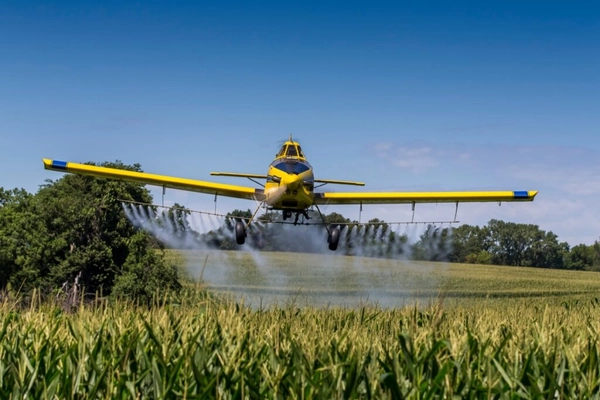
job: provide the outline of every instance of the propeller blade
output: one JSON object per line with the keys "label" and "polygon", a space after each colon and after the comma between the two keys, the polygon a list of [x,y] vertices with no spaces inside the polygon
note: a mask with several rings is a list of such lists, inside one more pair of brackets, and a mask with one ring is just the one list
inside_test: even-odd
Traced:
{"label": "propeller blade", "polygon": [[265,192],[266,197],[265,201],[269,206],[273,206],[282,196],[286,191],[288,186],[284,185],[280,186],[275,188],[273,188]]}

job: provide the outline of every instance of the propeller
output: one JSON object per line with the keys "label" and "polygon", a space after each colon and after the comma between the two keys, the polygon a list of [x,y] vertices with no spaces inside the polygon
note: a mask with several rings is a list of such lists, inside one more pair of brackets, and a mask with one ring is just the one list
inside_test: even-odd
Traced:
{"label": "propeller", "polygon": [[294,191],[300,190],[304,184],[304,182],[307,178],[313,172],[309,171],[306,171],[300,174],[293,174],[287,175],[279,179],[280,186],[273,188],[271,188],[265,192],[266,197],[265,201],[267,204],[272,206],[274,204],[285,194],[287,190]]}
{"label": "propeller", "polygon": [[266,196],[265,201],[269,206],[273,206],[283,195],[287,190],[287,185],[284,184],[274,188],[269,189],[265,193]]}
{"label": "propeller", "polygon": [[287,142],[291,141],[300,142],[302,141],[301,138],[297,137],[295,137],[290,133],[288,138],[286,139],[281,139],[276,141],[277,146],[278,144],[278,150],[282,146]]}

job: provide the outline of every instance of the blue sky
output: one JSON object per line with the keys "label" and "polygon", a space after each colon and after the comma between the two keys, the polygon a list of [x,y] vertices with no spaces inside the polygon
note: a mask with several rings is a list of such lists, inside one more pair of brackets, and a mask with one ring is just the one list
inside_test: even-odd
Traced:
{"label": "blue sky", "polygon": [[[600,237],[600,157],[600,5],[596,2],[509,1],[401,2],[336,1],[302,2],[162,2],[158,1],[48,2],[7,1],[0,3],[0,135],[4,138],[0,151],[4,166],[0,187],[23,187],[32,192],[46,180],[61,177],[42,168],[41,157],[82,162],[116,160],[140,164],[148,172],[210,180],[210,170],[264,173],[280,143],[290,132],[299,139],[319,178],[365,180],[365,190],[540,190],[534,204],[463,204],[458,212],[461,223],[484,224],[492,218],[536,224],[571,244],[592,243]],[[168,191],[167,202],[177,201],[191,208],[212,209],[213,199],[205,195]],[[404,221],[411,211],[405,206],[366,207],[364,216]],[[416,210],[420,220],[452,218],[454,207],[422,206]],[[218,209],[254,207],[251,203],[223,199]],[[328,209],[355,218],[359,212],[352,207]]]}

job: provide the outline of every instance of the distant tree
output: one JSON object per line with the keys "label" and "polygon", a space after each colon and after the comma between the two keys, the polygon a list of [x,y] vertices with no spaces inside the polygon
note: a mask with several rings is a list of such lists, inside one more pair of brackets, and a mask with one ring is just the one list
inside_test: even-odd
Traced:
{"label": "distant tree", "polygon": [[262,222],[269,221],[274,221],[278,219],[279,215],[280,214],[274,211],[270,211],[264,213],[257,218],[258,221],[264,221]]}
{"label": "distant tree", "polygon": [[[492,257],[489,252],[491,242],[490,237],[490,231],[486,226],[482,227],[465,224],[452,229],[452,250],[449,256],[449,261],[455,262],[480,263],[484,264],[492,262],[488,260],[488,256]],[[484,253],[488,255],[481,258]]]}
{"label": "distant tree", "polygon": [[412,257],[416,260],[439,261],[447,260],[452,249],[451,236],[451,232],[450,228],[443,228],[432,225],[428,225],[424,233],[420,235],[419,241],[412,246]]}
{"label": "distant tree", "polygon": [[565,268],[575,270],[587,270],[591,269],[594,265],[594,259],[595,255],[593,246],[588,246],[584,244],[580,244],[571,248],[570,252],[566,253],[564,262]]}
{"label": "distant tree", "polygon": [[492,255],[494,264],[518,266],[529,266],[551,268],[563,268],[564,254],[569,251],[568,243],[559,243],[557,237],[554,233],[541,230],[537,225],[527,224],[519,224],[495,220],[491,220],[488,224],[491,244],[489,251]]}
{"label": "distant tree", "polygon": [[593,267],[596,268],[600,269],[600,243],[599,241],[595,241],[595,242],[592,246],[592,247],[594,251],[594,258]]}
{"label": "distant tree", "polygon": [[381,231],[385,233],[389,231],[390,227],[390,225],[384,221],[378,218],[373,218],[368,221],[367,224],[376,228],[381,228]]}
{"label": "distant tree", "polygon": [[252,217],[252,213],[250,209],[248,209],[245,211],[237,209],[236,209],[231,212],[227,213],[227,216],[231,217],[240,218],[250,218]]}
{"label": "distant tree", "polygon": [[345,224],[351,222],[348,218],[346,218],[342,215],[336,212],[331,213],[324,216],[325,220],[327,223],[332,225],[339,224]]}
{"label": "distant tree", "polygon": [[[45,243],[47,235],[46,227],[41,222],[39,216],[33,208],[35,197],[22,189],[6,190],[0,187],[0,290],[7,290],[10,282],[14,282],[16,276],[20,274],[25,278],[29,274],[25,271],[36,270],[46,263],[45,253],[47,249]],[[31,279],[37,279],[36,274],[30,274]]]}
{"label": "distant tree", "polygon": [[472,253],[468,254],[463,262],[467,263],[476,264],[491,264],[492,262],[492,256],[489,252],[485,250],[482,250],[477,253]]}
{"label": "distant tree", "polygon": [[168,219],[175,228],[176,226],[176,230],[185,231],[190,231],[191,229],[189,223],[188,218],[191,214],[191,211],[189,209],[178,203],[174,203],[174,205],[169,208],[167,212]]}

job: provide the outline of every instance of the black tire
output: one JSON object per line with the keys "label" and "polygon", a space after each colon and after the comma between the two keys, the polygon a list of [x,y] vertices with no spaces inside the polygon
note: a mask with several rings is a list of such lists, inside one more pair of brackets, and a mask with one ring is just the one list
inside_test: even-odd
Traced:
{"label": "black tire", "polygon": [[333,228],[330,230],[330,234],[328,239],[329,245],[329,249],[334,252],[337,248],[339,243],[340,234],[340,232],[339,228]]}
{"label": "black tire", "polygon": [[245,242],[246,235],[245,224],[241,221],[237,221],[235,228],[236,240],[237,244],[242,246]]}

